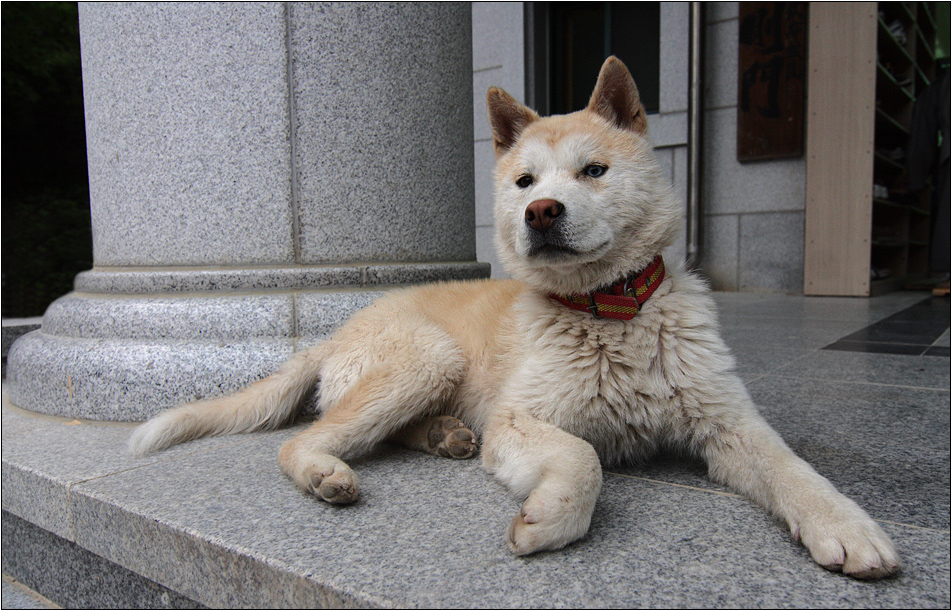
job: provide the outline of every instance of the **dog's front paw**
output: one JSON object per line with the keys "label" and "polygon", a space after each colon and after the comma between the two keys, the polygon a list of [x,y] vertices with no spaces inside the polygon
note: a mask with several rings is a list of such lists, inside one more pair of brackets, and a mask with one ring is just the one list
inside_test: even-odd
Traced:
{"label": "dog's front paw", "polygon": [[898,555],[890,539],[875,522],[858,507],[840,507],[829,513],[792,526],[793,534],[799,537],[817,563],[830,571],[840,571],[845,574],[860,579],[879,579],[897,573],[900,566]]}
{"label": "dog's front paw", "polygon": [[591,520],[592,508],[590,503],[581,503],[565,498],[543,500],[535,491],[523,504],[520,513],[515,516],[509,527],[507,536],[510,549],[517,555],[526,555],[541,551],[559,549],[583,537],[588,530]]}

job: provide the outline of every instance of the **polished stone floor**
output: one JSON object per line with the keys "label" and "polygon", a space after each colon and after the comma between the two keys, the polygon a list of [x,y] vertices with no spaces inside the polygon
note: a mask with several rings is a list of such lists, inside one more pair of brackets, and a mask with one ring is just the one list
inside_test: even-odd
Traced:
{"label": "polished stone floor", "polygon": [[[46,419],[5,406],[3,416],[4,567],[19,567],[45,596],[62,605],[74,581],[109,583],[99,558],[209,607],[353,605],[436,608],[821,607],[949,608],[950,602],[950,400],[949,301],[920,293],[895,293],[867,300],[729,293],[716,295],[724,337],[735,353],[738,370],[766,418],[794,450],[872,515],[895,540],[904,564],[898,577],[868,584],[822,570],[780,524],[752,503],[707,480],[703,464],[673,456],[607,473],[588,537],[562,551],[518,559],[508,553],[502,537],[519,504],[474,461],[449,461],[388,446],[353,464],[362,478],[362,501],[349,508],[329,507],[296,491],[281,475],[275,461],[278,446],[298,429],[196,441],[145,459],[130,459],[122,452],[129,428]],[[38,566],[6,540],[36,539],[26,521],[97,555],[97,561],[75,560],[68,569]],[[127,602],[130,586],[110,586],[121,593],[85,600]],[[137,604],[150,607],[169,594],[162,592]]]}

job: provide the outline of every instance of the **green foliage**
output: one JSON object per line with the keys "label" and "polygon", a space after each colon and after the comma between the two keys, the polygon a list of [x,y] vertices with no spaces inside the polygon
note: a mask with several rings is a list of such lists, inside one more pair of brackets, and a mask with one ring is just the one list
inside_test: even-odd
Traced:
{"label": "green foliage", "polygon": [[78,15],[76,3],[2,3],[2,151],[3,155],[2,206],[3,317],[40,316],[51,301],[70,290],[75,274],[92,266],[92,246],[86,159]]}

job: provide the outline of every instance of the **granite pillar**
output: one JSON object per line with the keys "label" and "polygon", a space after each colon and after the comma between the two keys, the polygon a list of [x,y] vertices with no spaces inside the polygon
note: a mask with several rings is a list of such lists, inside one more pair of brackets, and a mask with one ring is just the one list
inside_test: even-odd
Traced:
{"label": "granite pillar", "polygon": [[50,306],[40,329],[16,341],[8,357],[8,397],[17,406],[39,412],[90,419],[139,421],[184,401],[232,391],[270,372],[293,351],[318,341],[388,287],[428,281],[489,276],[488,265],[476,263],[473,181],[471,20],[469,3],[223,3],[95,4],[81,5],[80,17],[95,265],[77,277],[74,291]]}

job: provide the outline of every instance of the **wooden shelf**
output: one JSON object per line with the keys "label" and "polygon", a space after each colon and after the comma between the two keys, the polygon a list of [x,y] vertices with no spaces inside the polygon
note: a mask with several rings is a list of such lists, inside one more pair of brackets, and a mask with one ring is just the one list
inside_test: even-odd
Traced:
{"label": "wooden shelf", "polygon": [[[907,148],[916,96],[924,90],[935,76],[934,44],[936,27],[933,2],[882,2],[870,3],[811,3],[810,72],[812,81],[808,101],[806,234],[804,265],[805,274],[804,293],[818,295],[871,295],[903,288],[907,279],[927,276],[929,216],[926,193],[920,202],[910,198],[906,193],[905,155],[889,155],[894,150]],[[889,196],[873,197],[873,184],[888,188]],[[888,276],[874,279],[873,269]],[[902,33],[890,31],[898,21]]]}
{"label": "wooden shelf", "polygon": [[[887,66],[881,64],[877,71],[876,143],[882,149],[893,150],[897,144],[905,149],[908,141],[915,95],[926,88],[934,75],[935,54],[933,48],[935,37],[935,22],[931,15],[931,3],[892,3],[879,3],[879,26],[877,36],[877,52],[879,57],[900,57],[901,74],[912,82],[901,86]],[[887,270],[898,289],[909,278],[926,276],[928,256],[921,256],[929,246],[927,232],[929,212],[907,200],[901,203],[881,198],[873,198],[873,236],[870,242],[870,265]],[[875,182],[899,193],[904,189],[906,171],[904,159],[900,162],[877,152],[873,160]],[[889,31],[888,24],[894,23],[897,18],[903,25],[904,44]],[[890,285],[883,282],[877,290]]]}
{"label": "wooden shelf", "polygon": [[898,104],[910,103],[914,101],[914,96],[908,88],[912,82],[905,86],[901,85],[882,63],[877,63],[877,96],[879,100],[889,101],[893,101]]}

